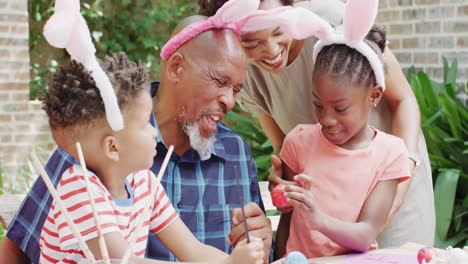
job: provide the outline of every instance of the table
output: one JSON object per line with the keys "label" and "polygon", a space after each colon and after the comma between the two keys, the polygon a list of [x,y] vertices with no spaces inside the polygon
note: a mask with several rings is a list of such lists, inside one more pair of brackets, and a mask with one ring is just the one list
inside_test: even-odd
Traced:
{"label": "table", "polygon": [[[398,256],[402,258],[401,262],[397,261],[381,261],[383,262],[375,261],[370,261],[365,263],[374,263],[378,264],[380,263],[405,264],[418,264],[417,259],[417,254],[420,249],[425,246],[419,244],[413,243],[408,243],[398,248],[388,248],[375,250],[367,252],[367,256],[382,256],[387,255],[391,257],[391,255]],[[325,257],[309,259],[309,264],[335,264],[342,263],[346,260],[349,261],[346,255],[339,255],[341,256]],[[277,264],[285,263],[284,259],[273,262]],[[442,249],[436,249],[437,251],[442,252]],[[354,263],[360,263],[359,261],[357,262],[351,262]],[[414,262],[412,261],[413,259],[414,256]],[[408,260],[406,261],[402,259]]]}
{"label": "table", "polygon": [[[400,247],[396,248],[386,248],[374,250],[367,253],[372,254],[381,254],[409,256],[414,256],[414,263],[417,264],[417,254],[420,249],[425,246],[419,244],[413,243],[407,243]],[[345,256],[335,256],[333,257],[329,257],[315,258],[310,260],[311,263],[321,263],[319,264],[326,263],[338,263],[345,259]],[[443,250],[435,249],[441,252]]]}

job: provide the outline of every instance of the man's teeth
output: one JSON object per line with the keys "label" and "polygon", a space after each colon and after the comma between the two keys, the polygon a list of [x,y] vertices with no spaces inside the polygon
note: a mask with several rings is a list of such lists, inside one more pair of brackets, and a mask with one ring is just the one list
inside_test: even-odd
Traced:
{"label": "man's teeth", "polygon": [[211,116],[211,118],[215,121],[219,121],[220,119],[220,117],[218,116]]}

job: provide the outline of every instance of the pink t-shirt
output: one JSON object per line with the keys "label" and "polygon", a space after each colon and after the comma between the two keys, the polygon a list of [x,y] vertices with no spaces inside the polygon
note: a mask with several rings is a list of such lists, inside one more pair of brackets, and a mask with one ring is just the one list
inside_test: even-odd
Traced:
{"label": "pink t-shirt", "polygon": [[[348,150],[335,145],[328,141],[322,133],[320,124],[312,125],[299,125],[288,134],[285,140],[280,154],[283,161],[297,174],[302,173],[311,176],[313,180],[311,188],[318,206],[327,214],[343,221],[356,222],[367,198],[377,183],[385,180],[396,179],[405,180],[409,178],[409,161],[407,149],[402,139],[376,130],[376,135],[367,148],[356,150]],[[310,227],[303,212],[296,208],[292,214],[289,238],[287,244],[287,253],[297,250],[303,253],[308,258],[341,254],[350,251],[324,235]]]}

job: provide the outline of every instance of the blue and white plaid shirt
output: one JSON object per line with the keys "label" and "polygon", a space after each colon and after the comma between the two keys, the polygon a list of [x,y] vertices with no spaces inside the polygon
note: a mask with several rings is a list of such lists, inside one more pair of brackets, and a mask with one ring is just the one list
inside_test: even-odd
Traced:
{"label": "blue and white plaid shirt", "polygon": [[[239,180],[244,197],[244,201],[251,201],[257,203],[263,209],[257,178],[257,170],[248,145],[234,132],[222,124],[218,124],[216,139],[212,149],[212,156],[207,160],[201,161],[197,152],[191,149],[182,156],[173,153],[167,168],[162,179],[162,183],[168,196],[182,220],[201,242],[215,247],[225,252],[229,253],[231,249],[226,242],[226,238],[231,230],[230,213],[233,208],[240,207],[240,198],[233,167],[237,166],[239,173]],[[34,184],[9,227],[7,236],[26,253],[33,263],[37,263],[39,256],[39,237],[52,200],[51,196],[40,176]],[[78,162],[65,152],[57,148],[50,158],[46,165],[46,170],[53,182],[57,184],[62,173],[69,167]],[[175,258],[155,236],[150,233],[147,252],[147,257],[165,260],[175,260]],[[157,151],[151,171],[157,174],[167,152],[163,139],[158,132],[157,141]],[[156,93],[159,83],[155,82],[151,84],[152,96]],[[152,123],[159,132],[157,123],[153,116]]]}

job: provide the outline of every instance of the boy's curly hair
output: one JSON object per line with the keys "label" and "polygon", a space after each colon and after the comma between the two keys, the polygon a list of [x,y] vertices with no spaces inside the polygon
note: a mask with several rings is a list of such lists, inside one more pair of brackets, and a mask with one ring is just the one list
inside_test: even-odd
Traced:
{"label": "boy's curly hair", "polygon": [[[72,60],[69,65],[61,67],[52,77],[48,85],[48,90],[42,97],[43,108],[49,117],[49,124],[52,129],[67,128],[82,125],[89,126],[93,126],[105,118],[105,111],[104,104],[94,80],[82,64]],[[101,63],[102,68],[106,73],[116,93],[118,103],[122,112],[130,100],[136,96],[142,91],[149,88],[146,84],[149,78],[148,73],[144,65],[130,61],[124,53],[119,53],[112,56],[107,56]]]}
{"label": "boy's curly hair", "polygon": [[[197,0],[197,2],[200,8],[199,11],[199,15],[209,16],[213,16],[219,8],[225,4],[228,0]],[[294,1],[295,0],[280,0],[281,3],[285,6],[292,5]]]}

